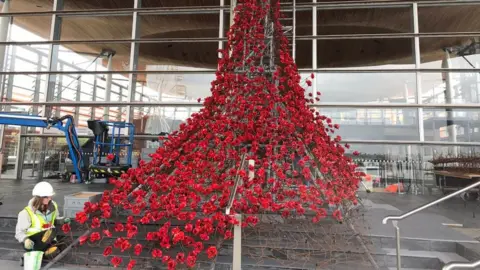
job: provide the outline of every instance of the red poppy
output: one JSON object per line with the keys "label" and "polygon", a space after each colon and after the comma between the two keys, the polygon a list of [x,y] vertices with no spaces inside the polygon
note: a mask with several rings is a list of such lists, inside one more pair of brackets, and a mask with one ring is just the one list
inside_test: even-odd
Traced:
{"label": "red poppy", "polygon": [[207,251],[208,258],[211,259],[215,257],[216,257],[217,253],[217,251],[216,247],[212,246],[208,248]]}
{"label": "red poppy", "polygon": [[100,226],[100,221],[98,217],[95,217],[92,219],[91,228],[99,228]]}
{"label": "red poppy", "polygon": [[136,260],[130,260],[127,266],[127,270],[132,270],[136,264]]}
{"label": "red poppy", "polygon": [[141,254],[143,247],[141,244],[136,244],[134,248],[134,254],[138,256]]}
{"label": "red poppy", "polygon": [[108,237],[112,237],[112,236],[111,232],[107,229],[108,230],[103,230],[103,234]]}
{"label": "red poppy", "polygon": [[194,267],[196,263],[196,259],[197,259],[195,255],[191,254],[193,255],[189,255],[186,260],[186,262],[187,266],[192,268]]}
{"label": "red poppy", "polygon": [[66,223],[67,224],[63,224],[62,227],[61,226],[63,232],[66,233],[70,232],[71,231],[71,227],[70,224]]}
{"label": "red poppy", "polygon": [[107,153],[106,159],[109,161],[113,161],[115,157],[115,155],[111,153],[109,153],[108,155]]}
{"label": "red poppy", "polygon": [[122,259],[121,257],[116,256],[112,258],[111,261],[112,265],[116,268],[121,264],[123,260]]}
{"label": "red poppy", "polygon": [[112,252],[112,248],[113,247],[109,246],[105,248],[103,254],[103,256],[108,257]]}
{"label": "red poppy", "polygon": [[87,214],[86,216],[85,212],[81,211],[82,212],[77,212],[76,215],[75,220],[81,224],[84,224],[88,219]]}
{"label": "red poppy", "polygon": [[152,257],[155,258],[161,258],[163,254],[161,250],[159,249],[153,249],[152,253]]}
{"label": "red poppy", "polygon": [[80,245],[82,245],[88,240],[88,236],[81,236],[80,238],[79,236],[79,241]]}
{"label": "red poppy", "polygon": [[90,242],[94,243],[95,242],[101,239],[101,236],[99,232],[93,232],[90,236]]}

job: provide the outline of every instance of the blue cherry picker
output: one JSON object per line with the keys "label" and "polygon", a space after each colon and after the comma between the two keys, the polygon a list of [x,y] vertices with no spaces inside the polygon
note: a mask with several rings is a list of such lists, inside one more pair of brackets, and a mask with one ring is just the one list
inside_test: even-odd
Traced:
{"label": "blue cherry picker", "polygon": [[70,114],[59,118],[55,117],[43,117],[35,115],[12,113],[6,113],[0,112],[0,125],[7,125],[31,127],[36,127],[48,129],[55,128],[63,132],[65,135],[70,157],[73,165],[73,172],[75,173],[78,183],[85,181],[86,171],[83,159],[82,149],[80,145],[74,124],[74,119]]}
{"label": "blue cherry picker", "polygon": [[[75,173],[78,183],[89,183],[96,178],[118,177],[132,167],[132,156],[135,128],[132,123],[104,121],[96,120],[88,120],[88,127],[94,132],[93,159],[92,165],[86,166],[89,162],[84,160],[83,151],[78,139],[74,124],[74,119],[70,114],[59,118],[55,117],[48,118],[35,115],[12,113],[4,113],[0,112],[0,125],[9,125],[30,127],[51,128],[55,128],[61,131],[65,134],[67,144],[71,161],[72,159],[73,170],[67,170],[67,181],[70,177],[71,173]],[[125,139],[122,129],[128,129],[127,137]],[[113,160],[107,160],[107,156],[112,156]],[[123,163],[121,156],[125,156]]]}

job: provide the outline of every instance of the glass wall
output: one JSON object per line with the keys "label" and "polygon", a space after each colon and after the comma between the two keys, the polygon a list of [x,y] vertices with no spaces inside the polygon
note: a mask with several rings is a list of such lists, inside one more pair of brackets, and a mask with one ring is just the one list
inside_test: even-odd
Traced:
{"label": "glass wall", "polygon": [[[480,101],[480,59],[478,38],[480,25],[468,18],[476,14],[480,6],[452,1],[430,2],[344,2],[340,4],[297,0],[295,7],[283,6],[296,12],[292,42],[296,45],[295,58],[303,78],[315,74],[314,86],[307,88],[307,93],[321,92],[320,99],[313,107],[341,126],[338,132],[344,142],[352,145],[348,154],[358,150],[361,155],[355,158],[362,166],[380,168],[380,164],[407,163],[402,181],[412,182],[420,179],[421,185],[435,185],[430,161],[437,156],[472,155],[480,145],[479,105]],[[172,132],[193,113],[201,109],[197,99],[208,97],[218,58],[217,49],[223,47],[230,20],[230,1],[173,1],[169,7],[148,1],[101,1],[91,5],[69,0],[44,1],[46,5],[39,5],[23,0],[7,2],[0,32],[6,29],[9,33],[0,45],[6,56],[0,63],[3,68],[1,88],[1,112],[20,112],[45,116],[73,115],[80,138],[86,140],[93,135],[87,126],[87,119],[104,119],[133,122],[139,139],[135,150],[138,156],[158,144],[153,141],[160,132]],[[65,148],[61,133],[50,130],[4,126],[0,133],[4,172],[2,178],[37,177],[35,167],[48,145],[49,156],[64,152]],[[55,166],[45,166],[44,176],[56,172]],[[377,175],[388,175],[385,165]],[[20,149],[29,149],[23,155]]]}

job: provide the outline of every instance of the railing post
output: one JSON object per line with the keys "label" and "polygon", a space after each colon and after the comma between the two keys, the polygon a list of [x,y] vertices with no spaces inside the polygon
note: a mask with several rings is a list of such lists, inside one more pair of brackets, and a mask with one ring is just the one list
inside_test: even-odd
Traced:
{"label": "railing post", "polygon": [[395,229],[396,243],[396,247],[397,265],[397,270],[400,270],[401,268],[401,257],[400,248],[401,250],[400,243],[400,229],[398,225],[398,221],[392,221],[392,225],[393,225]]}
{"label": "railing post", "polygon": [[236,225],[234,225],[234,230],[233,235],[234,233],[233,246],[233,255],[232,270],[241,270],[241,266],[242,246],[242,229],[241,225],[242,219],[242,215],[240,214],[235,214],[235,217],[239,223]]}

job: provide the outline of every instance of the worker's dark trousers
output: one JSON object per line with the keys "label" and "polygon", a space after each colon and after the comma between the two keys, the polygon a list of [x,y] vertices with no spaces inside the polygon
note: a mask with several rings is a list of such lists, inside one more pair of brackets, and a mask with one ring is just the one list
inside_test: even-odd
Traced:
{"label": "worker's dark trousers", "polygon": [[[58,244],[56,240],[55,241],[56,235],[56,230],[54,229],[50,229],[33,235],[29,237],[28,238],[34,242],[34,246],[33,249],[29,250],[24,247],[25,251],[40,251],[45,252],[50,248],[57,245]],[[47,259],[49,256],[51,254],[45,254]],[[22,246],[24,245],[22,242]]]}

